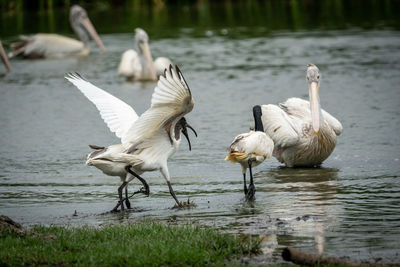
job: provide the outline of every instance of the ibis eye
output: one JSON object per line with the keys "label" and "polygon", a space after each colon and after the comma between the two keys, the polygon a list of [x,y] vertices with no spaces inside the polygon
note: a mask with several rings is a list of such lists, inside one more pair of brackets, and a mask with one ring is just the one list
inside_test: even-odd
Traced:
{"label": "ibis eye", "polygon": [[320,79],[320,75],[319,76],[318,74],[317,79]]}

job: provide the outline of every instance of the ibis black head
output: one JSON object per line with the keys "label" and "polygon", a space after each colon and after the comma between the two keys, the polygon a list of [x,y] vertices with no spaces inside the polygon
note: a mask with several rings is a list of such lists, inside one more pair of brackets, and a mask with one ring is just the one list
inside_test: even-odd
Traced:
{"label": "ibis black head", "polygon": [[189,137],[187,130],[187,128],[190,128],[192,130],[196,137],[197,137],[197,134],[195,130],[189,125],[184,117],[183,117],[179,120],[178,124],[181,126],[183,135],[185,136],[189,144],[189,150],[191,150],[191,145]]}
{"label": "ibis black head", "polygon": [[264,130],[261,118],[262,114],[262,110],[260,105],[257,105],[253,107],[253,113],[255,124],[255,131],[261,131],[263,132]]}

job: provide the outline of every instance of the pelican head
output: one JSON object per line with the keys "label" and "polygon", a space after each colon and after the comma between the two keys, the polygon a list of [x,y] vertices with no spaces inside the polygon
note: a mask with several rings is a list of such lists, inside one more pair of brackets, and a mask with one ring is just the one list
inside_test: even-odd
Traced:
{"label": "pelican head", "polygon": [[197,134],[195,130],[189,125],[184,117],[182,117],[178,122],[176,125],[176,127],[175,134],[179,132],[179,130],[181,130],[183,134],[186,138],[189,144],[189,150],[191,150],[191,145],[189,137],[187,130],[187,128],[190,128],[194,133],[197,138]]}
{"label": "pelican head", "polygon": [[[141,43],[148,43],[149,39],[148,34],[144,30],[140,28],[136,28],[135,31],[135,41],[138,46]],[[138,48],[140,48],[139,46]]]}
{"label": "pelican head", "polygon": [[140,28],[136,28],[135,31],[135,44],[137,51],[139,54],[142,66],[143,71],[146,77],[148,74],[152,79],[157,80],[157,78],[153,60],[150,50],[149,43],[149,38],[147,34],[144,30]]}
{"label": "pelican head", "polygon": [[307,69],[307,74],[306,76],[309,89],[310,101],[310,106],[312,121],[312,126],[315,133],[316,134],[318,134],[320,127],[320,109],[319,98],[320,74],[319,69],[313,64],[308,64]]}
{"label": "pelican head", "polygon": [[73,5],[70,10],[70,22],[72,27],[76,33],[83,43],[87,46],[89,42],[89,37],[87,33],[92,37],[95,42],[102,51],[103,53],[107,53],[106,52],[105,48],[102,42],[93,25],[88,17],[86,10],[81,7],[78,5]]}

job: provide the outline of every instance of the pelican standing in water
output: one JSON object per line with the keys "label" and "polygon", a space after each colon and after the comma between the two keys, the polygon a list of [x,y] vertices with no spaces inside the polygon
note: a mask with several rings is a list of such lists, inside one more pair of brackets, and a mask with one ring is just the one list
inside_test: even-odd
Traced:
{"label": "pelican standing in water", "polygon": [[16,56],[20,55],[26,58],[56,58],[74,56],[87,56],[90,52],[89,37],[88,33],[92,37],[103,53],[106,53],[104,46],[94,27],[89,19],[85,10],[81,6],[75,5],[70,8],[70,22],[73,29],[80,40],[80,41],[71,38],[56,34],[36,34],[32,36],[21,36],[22,41],[11,44],[12,52],[10,52],[10,58]]}
{"label": "pelican standing in water", "polygon": [[2,45],[2,43],[0,40],[0,57],[6,68],[9,73],[11,71],[11,67],[6,54]]}
{"label": "pelican standing in water", "polygon": [[265,131],[273,140],[275,146],[273,156],[288,167],[313,167],[321,165],[323,161],[329,157],[336,145],[336,139],[342,132],[342,125],[338,120],[320,107],[319,96],[318,97],[321,76],[318,67],[312,64],[308,64],[306,77],[309,89],[310,102],[299,98],[290,98],[285,102],[278,105],[279,106],[270,104],[262,106],[262,120]]}
{"label": "pelican standing in water", "polygon": [[[124,209],[122,194],[124,187],[126,195],[125,200],[129,203],[127,189],[128,183],[136,177],[145,185],[145,190],[139,190],[148,195],[149,191],[147,184],[140,175],[145,172],[150,171],[160,170],[168,185],[171,196],[175,199],[177,205],[181,207],[182,203],[178,201],[170,182],[170,178],[167,161],[177,150],[181,141],[181,132],[189,142],[189,151],[191,146],[187,130],[188,127],[197,135],[195,131],[186,121],[184,115],[188,113],[193,109],[194,103],[191,92],[181,72],[177,66],[175,71],[170,64],[169,70],[165,70],[165,76],[160,77],[151,99],[151,107],[139,117],[129,105],[85,80],[77,74],[69,74],[66,78],[78,88],[89,100],[95,104],[104,120],[112,132],[116,133],[117,137],[121,138],[122,143],[107,147],[89,146],[96,150],[87,156],[87,164],[98,168],[108,175],[121,177],[122,184],[118,189],[119,201],[113,211],[117,210],[120,205]],[[130,204],[124,203],[130,208]]]}
{"label": "pelican standing in water", "polygon": [[171,63],[170,59],[163,57],[158,57],[154,62],[151,54],[148,42],[149,38],[147,34],[144,30],[140,28],[135,28],[135,41],[134,45],[136,50],[130,49],[124,52],[121,59],[118,69],[118,74],[122,76],[126,77],[126,79],[131,81],[138,80],[151,80],[156,81],[160,75],[162,75],[164,71]]}
{"label": "pelican standing in water", "polygon": [[[255,189],[252,172],[252,168],[260,164],[267,158],[271,157],[274,147],[274,143],[264,131],[261,119],[262,111],[260,106],[253,106],[253,113],[255,124],[255,131],[250,131],[250,132],[241,134],[235,137],[229,148],[229,155],[224,159],[235,163],[239,162],[242,168],[244,187],[244,193],[247,200],[254,200]],[[250,179],[249,189],[247,188],[246,181],[246,171],[249,167]]]}

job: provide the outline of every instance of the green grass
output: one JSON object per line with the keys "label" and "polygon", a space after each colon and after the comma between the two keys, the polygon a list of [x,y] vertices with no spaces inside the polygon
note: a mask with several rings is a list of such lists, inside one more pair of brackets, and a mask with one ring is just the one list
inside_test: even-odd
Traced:
{"label": "green grass", "polygon": [[0,231],[0,266],[43,265],[65,265],[120,266],[124,265],[137,266],[154,266],[167,265],[171,266],[194,265],[223,265],[242,256],[260,252],[258,242],[226,234],[222,234],[214,229],[204,229],[197,226],[173,226],[152,222],[142,222],[137,224],[127,225],[108,226],[101,229],[97,229],[86,227],[80,228],[58,227],[35,227],[26,234],[22,236],[8,230]]}

